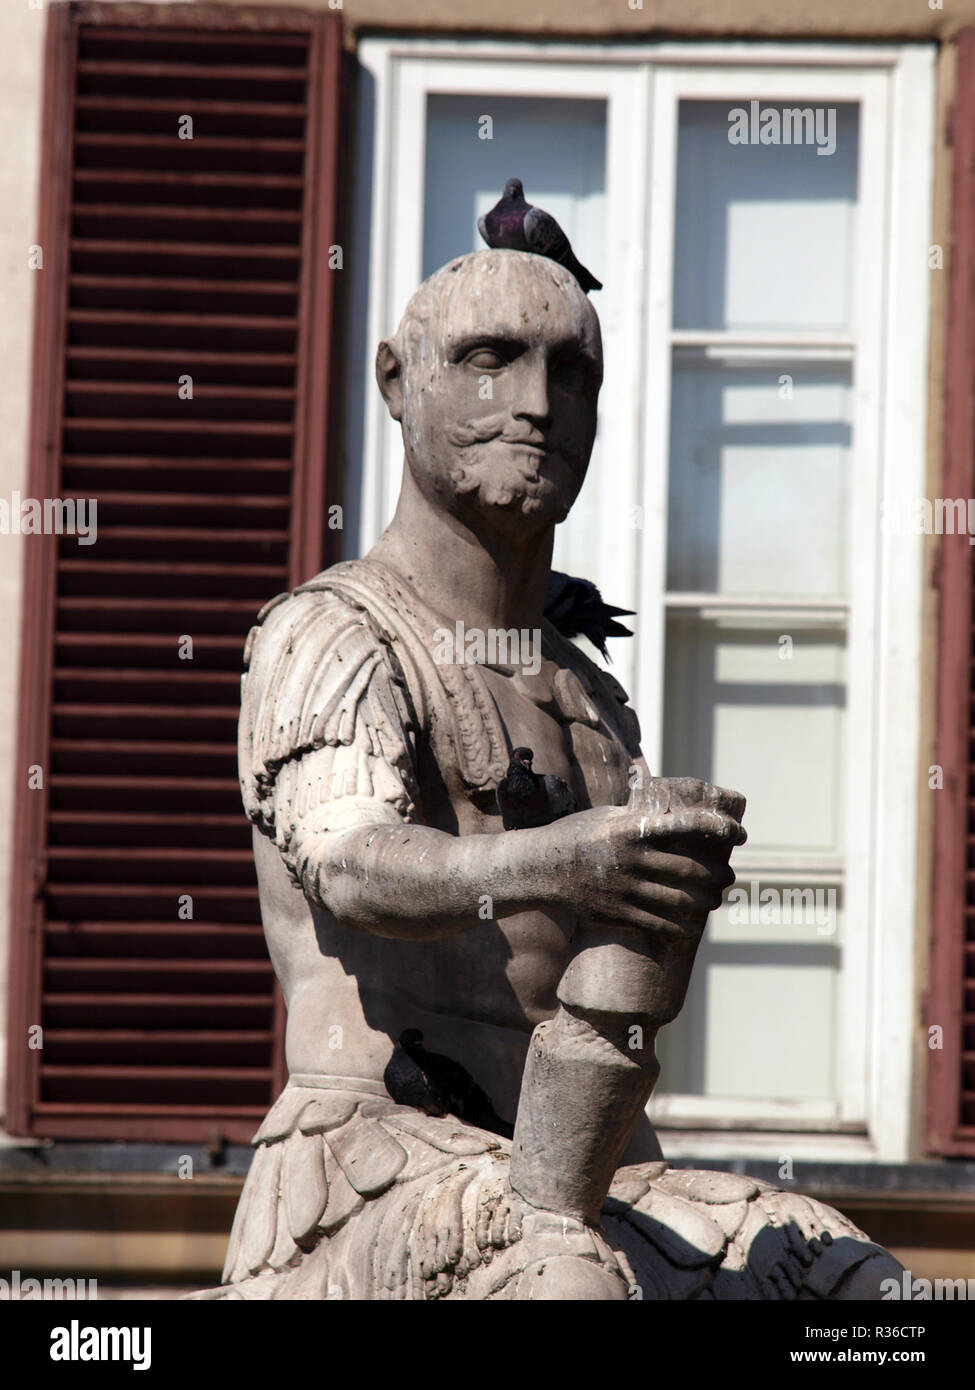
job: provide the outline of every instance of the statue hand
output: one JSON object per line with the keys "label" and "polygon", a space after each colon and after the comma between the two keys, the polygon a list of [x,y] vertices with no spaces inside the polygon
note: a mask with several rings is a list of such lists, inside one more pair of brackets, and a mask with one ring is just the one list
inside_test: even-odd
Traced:
{"label": "statue hand", "polygon": [[699,933],[735,877],[727,861],[733,848],[745,842],[746,834],[736,817],[713,807],[688,807],[651,813],[626,807],[599,807],[567,817],[534,833],[546,844],[545,860],[554,871],[552,890],[556,903],[575,917],[691,935]]}

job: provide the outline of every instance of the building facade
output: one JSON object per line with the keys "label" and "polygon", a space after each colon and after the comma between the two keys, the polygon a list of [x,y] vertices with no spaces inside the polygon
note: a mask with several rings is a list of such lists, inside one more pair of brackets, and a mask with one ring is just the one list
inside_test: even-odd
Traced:
{"label": "building facade", "polygon": [[0,571],[9,630],[0,701],[10,783],[3,789],[6,1135],[0,1154],[0,1266],[70,1260],[121,1287],[213,1280],[246,1157],[245,1144],[283,1079],[282,1011],[262,941],[249,842],[236,787],[234,734],[243,641],[261,603],[335,559],[363,554],[391,515],[400,472],[399,440],[373,384],[371,358],[421,277],[477,244],[475,224],[513,173],[560,221],[599,279],[606,376],[591,476],[557,543],[556,565],[596,580],[609,601],[639,612],[634,640],[613,644],[614,667],[639,710],[650,767],[739,787],[750,800],[736,888],[708,928],[683,1016],[661,1038],[662,1075],[650,1111],[673,1161],[738,1166],[828,1197],[928,1277],[975,1277],[975,870],[972,776],[975,298],[975,6],[784,6],[771,23],[761,6],[592,3],[478,6],[347,1],[336,6],[68,4],[5,13],[4,352]]}

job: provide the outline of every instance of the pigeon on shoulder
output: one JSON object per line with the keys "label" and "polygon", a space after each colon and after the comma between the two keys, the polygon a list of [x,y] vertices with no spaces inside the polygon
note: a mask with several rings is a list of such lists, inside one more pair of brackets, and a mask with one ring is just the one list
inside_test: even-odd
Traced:
{"label": "pigeon on shoulder", "polygon": [[528,203],[525,198],[522,182],[514,177],[505,184],[503,196],[489,212],[478,219],[478,231],[490,248],[526,251],[552,259],[570,271],[586,294],[603,286],[575,257],[568,238],[556,219],[544,210]]}
{"label": "pigeon on shoulder", "polygon": [[552,570],[550,576],[544,610],[545,616],[563,636],[571,638],[584,634],[608,662],[610,659],[606,644],[607,637],[633,636],[632,631],[614,619],[633,615],[635,610],[624,610],[604,602],[597,586],[590,580],[571,576]]}

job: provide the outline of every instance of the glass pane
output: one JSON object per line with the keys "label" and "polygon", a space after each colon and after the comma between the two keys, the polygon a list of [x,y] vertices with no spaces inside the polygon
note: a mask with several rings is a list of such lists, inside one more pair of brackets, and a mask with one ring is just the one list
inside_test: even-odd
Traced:
{"label": "glass pane", "polygon": [[[852,104],[817,109],[802,121],[802,131],[812,137],[811,143],[732,144],[728,135],[741,129],[741,118],[731,113],[745,112],[749,136],[773,135],[777,112],[780,140],[801,128],[790,119],[782,123],[783,104],[743,101],[685,101],[680,104],[675,238],[674,327],[731,330],[759,329],[844,330],[852,326],[851,272],[854,246],[858,156],[858,107]],[[828,154],[830,129],[836,148]]]}
{"label": "glass pane", "polygon": [[677,1020],[662,1031],[656,1046],[662,1069],[657,1091],[662,1093],[788,1101],[835,1099],[839,1040],[838,991],[842,902],[838,888],[794,884],[773,886],[742,879],[736,888],[740,896],[711,917],[705,939],[700,946],[685,1007]]}
{"label": "glass pane", "polygon": [[696,353],[677,351],[672,385],[668,552],[668,589],[726,594],[762,594],[843,597],[847,591],[848,517],[852,398],[850,367],[846,365],[806,361],[748,364],[712,361]]}
{"label": "glass pane", "polygon": [[664,707],[664,775],[692,775],[744,793],[748,802],[744,823],[749,835],[747,853],[841,855],[843,840],[842,803],[845,711],[846,651],[844,634],[771,619],[710,619],[690,613],[675,613],[668,621]]}

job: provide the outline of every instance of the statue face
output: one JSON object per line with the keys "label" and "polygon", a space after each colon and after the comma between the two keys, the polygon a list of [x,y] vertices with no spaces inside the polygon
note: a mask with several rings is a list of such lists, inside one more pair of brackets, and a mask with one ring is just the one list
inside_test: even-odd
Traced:
{"label": "statue face", "polygon": [[585,478],[595,433],[597,400],[602,374],[601,345],[597,315],[571,275],[548,260],[518,252],[478,252],[446,267],[421,288],[423,318],[410,320],[409,309],[393,351],[403,370],[401,394],[386,395],[391,410],[402,422],[408,465],[426,497],[480,531],[485,525],[508,534],[526,534],[562,520],[568,513]]}

